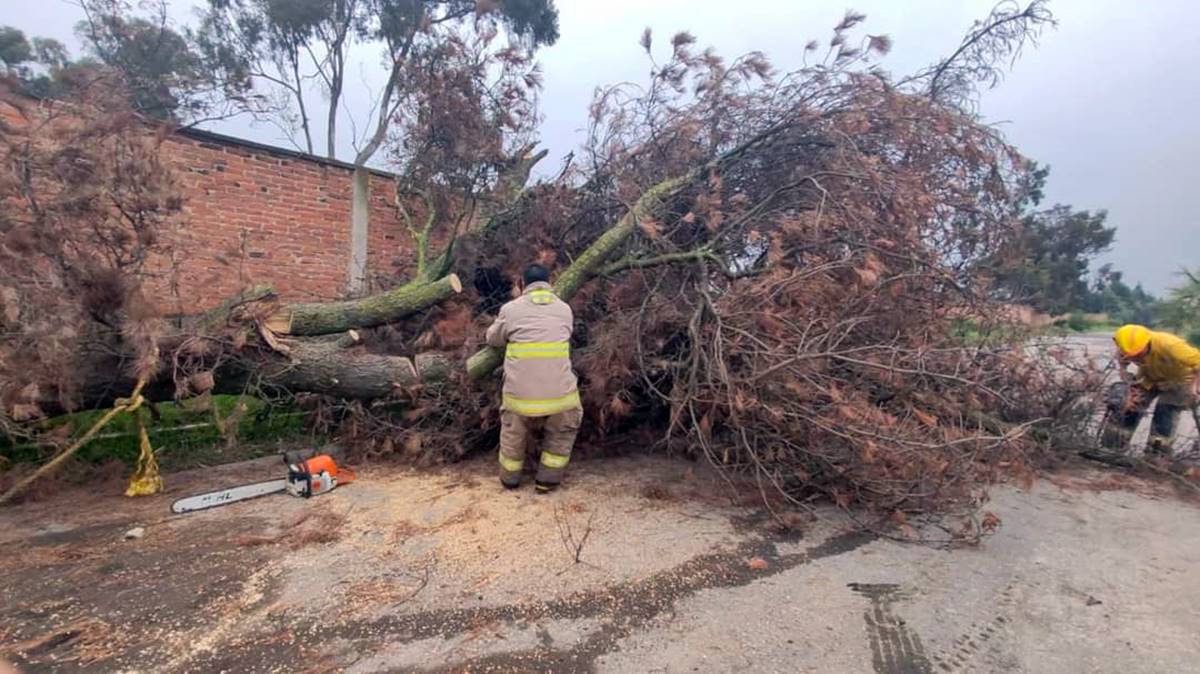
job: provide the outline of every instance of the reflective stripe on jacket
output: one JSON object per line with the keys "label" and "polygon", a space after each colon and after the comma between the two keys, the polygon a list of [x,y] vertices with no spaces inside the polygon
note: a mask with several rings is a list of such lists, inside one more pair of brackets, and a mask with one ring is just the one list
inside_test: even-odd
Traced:
{"label": "reflective stripe on jacket", "polygon": [[573,328],[573,314],[570,307],[555,296],[549,284],[540,282],[528,285],[522,296],[503,305],[496,320],[487,330],[487,344],[505,349],[503,398],[502,408],[524,416],[541,417],[580,407],[576,376],[571,367],[569,343]]}
{"label": "reflective stripe on jacket", "polygon": [[1138,375],[1141,383],[1144,387],[1166,389],[1182,387],[1192,382],[1200,370],[1200,351],[1183,339],[1169,333],[1155,331],[1151,331],[1149,351],[1139,366]]}

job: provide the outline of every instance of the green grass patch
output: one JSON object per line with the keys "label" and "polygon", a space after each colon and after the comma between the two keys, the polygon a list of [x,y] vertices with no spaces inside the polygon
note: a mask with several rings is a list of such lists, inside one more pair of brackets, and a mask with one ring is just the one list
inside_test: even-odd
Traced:
{"label": "green grass patch", "polygon": [[1080,333],[1107,332],[1114,331],[1121,325],[1106,316],[1103,320],[1099,320],[1081,313],[1071,313],[1063,320],[1055,324],[1057,326],[1071,332]]}
{"label": "green grass patch", "polygon": [[[156,405],[158,419],[153,418],[148,410],[140,411],[161,467],[165,470],[176,470],[202,465],[213,465],[274,453],[281,444],[298,442],[307,438],[303,413],[294,408],[273,406],[258,398],[233,396],[212,396],[212,408],[204,409],[194,400]],[[75,457],[86,463],[99,464],[116,459],[133,466],[139,454],[137,419],[131,414],[121,414],[109,422]],[[25,442],[0,439],[0,463],[42,463],[56,452],[53,448]],[[80,436],[107,411],[91,410],[53,418],[43,423],[43,431],[49,432],[69,425],[71,439]],[[236,442],[225,443],[214,422],[213,407],[222,420],[227,420],[238,411],[238,406],[244,406],[236,425]]]}
{"label": "green grass patch", "polygon": [[977,320],[960,318],[952,320],[951,331],[951,336],[962,345],[973,347],[1002,344],[1016,343],[1024,340],[1032,335],[1039,334],[1036,330],[1024,326],[1014,325],[997,325],[984,329]]}

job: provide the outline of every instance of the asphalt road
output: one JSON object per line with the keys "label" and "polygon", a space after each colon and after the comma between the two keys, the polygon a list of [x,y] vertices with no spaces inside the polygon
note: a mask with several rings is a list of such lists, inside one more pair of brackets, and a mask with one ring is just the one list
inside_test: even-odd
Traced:
{"label": "asphalt road", "polygon": [[[1011,486],[996,488],[987,507],[1003,521],[998,531],[975,547],[945,548],[900,543],[853,531],[841,513],[826,509],[798,535],[772,533],[750,510],[730,505],[731,493],[696,466],[662,459],[608,459],[574,464],[567,489],[548,497],[499,490],[489,460],[421,473],[367,468],[356,483],[310,501],[280,495],[185,516],[167,516],[168,502],[181,494],[265,476],[275,470],[273,461],[168,478],[173,494],[133,502],[99,489],[0,511],[0,544],[8,551],[0,561],[0,651],[28,672],[567,671],[632,672],[1161,672],[1192,671],[1200,660],[1200,510],[1157,487],[1111,472],[1077,468],[1024,491]],[[144,538],[124,540],[125,530],[144,525]]]}

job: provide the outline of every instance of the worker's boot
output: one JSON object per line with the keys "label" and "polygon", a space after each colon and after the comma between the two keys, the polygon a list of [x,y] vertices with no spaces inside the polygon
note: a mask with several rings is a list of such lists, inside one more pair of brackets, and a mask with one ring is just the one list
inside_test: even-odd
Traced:
{"label": "worker's boot", "polygon": [[521,483],[521,471],[510,472],[502,469],[500,477],[500,484],[506,489],[510,490],[518,488]]}
{"label": "worker's boot", "polygon": [[569,461],[569,455],[564,456],[546,449],[541,454],[537,474],[535,480],[535,491],[543,494],[552,492],[558,487],[562,480],[567,465]]}

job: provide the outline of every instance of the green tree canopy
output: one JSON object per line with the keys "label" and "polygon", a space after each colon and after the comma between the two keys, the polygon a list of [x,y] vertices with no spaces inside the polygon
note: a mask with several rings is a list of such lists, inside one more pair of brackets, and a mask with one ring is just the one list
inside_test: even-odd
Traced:
{"label": "green tree canopy", "polygon": [[[295,144],[312,153],[323,138],[326,156],[335,157],[340,124],[346,114],[342,98],[352,49],[375,48],[387,73],[386,80],[373,97],[377,104],[371,119],[352,120],[366,130],[356,140],[355,164],[362,166],[373,157],[386,138],[396,114],[424,79],[413,74],[411,64],[432,62],[421,54],[438,49],[449,39],[462,37],[462,31],[482,35],[499,28],[508,32],[514,45],[530,51],[555,42],[558,37],[557,11],[552,0],[209,0],[198,29],[192,35],[196,45],[209,60],[232,64],[250,76],[258,88],[274,98],[289,102],[276,118],[282,128],[296,133]],[[315,111],[310,96],[314,87],[325,93],[322,112]]]}
{"label": "green tree canopy", "polygon": [[126,17],[119,14],[97,14],[78,24],[76,31],[85,44],[86,53],[92,58],[115,68],[124,74],[135,109],[153,117],[163,119],[193,111],[183,107],[190,106],[187,92],[206,85],[209,78],[201,59],[192,52],[184,38],[171,28],[140,17]]}
{"label": "green tree canopy", "polygon": [[223,116],[260,105],[258,99],[248,96],[249,78],[235,59],[207,53],[193,44],[187,31],[179,31],[172,27],[163,3],[155,11],[141,16],[134,14],[123,0],[83,0],[80,4],[86,17],[76,25],[76,32],[85,46],[85,52],[91,61],[105,65],[121,73],[136,110],[149,116],[185,122]]}
{"label": "green tree canopy", "polygon": [[22,31],[10,26],[0,26],[0,60],[8,71],[12,72],[33,60],[33,50],[31,44]]}
{"label": "green tree canopy", "polygon": [[246,95],[250,80],[233,59],[217,60],[208,58],[189,41],[187,34],[171,27],[163,5],[155,13],[136,16],[122,0],[81,0],[80,5],[85,18],[77,23],[75,31],[83,45],[83,56],[74,60],[62,42],[37,36],[29,40],[21,30],[7,26],[0,27],[0,59],[8,73],[21,81],[26,92],[38,96],[62,96],[79,83],[89,79],[88,72],[99,67],[118,74],[135,111],[151,117],[191,123],[209,116],[225,116],[229,111],[247,109],[255,100]]}
{"label": "green tree canopy", "polygon": [[1161,305],[1161,321],[1164,326],[1174,330],[1187,338],[1194,345],[1200,346],[1200,271],[1185,270],[1179,272],[1182,279],[1180,284],[1172,289]]}
{"label": "green tree canopy", "polygon": [[1089,264],[1092,259],[1109,248],[1114,238],[1115,228],[1105,226],[1106,211],[1077,211],[1066,205],[1056,205],[1024,216],[1022,235],[1007,253],[1005,263],[996,276],[997,285],[1008,299],[1028,304],[1048,313],[1059,314],[1086,307],[1091,294],[1089,283]]}
{"label": "green tree canopy", "polygon": [[1140,283],[1131,287],[1124,282],[1122,272],[1114,270],[1112,264],[1105,264],[1097,271],[1093,291],[1084,309],[1090,312],[1107,314],[1111,321],[1119,323],[1155,324],[1159,307],[1158,299],[1143,289]]}
{"label": "green tree canopy", "polygon": [[17,79],[28,93],[39,96],[52,95],[61,89],[60,80],[62,70],[70,65],[70,59],[66,47],[56,40],[49,38],[35,37],[30,39],[19,29],[9,26],[0,26],[0,62],[3,62],[6,72]]}

